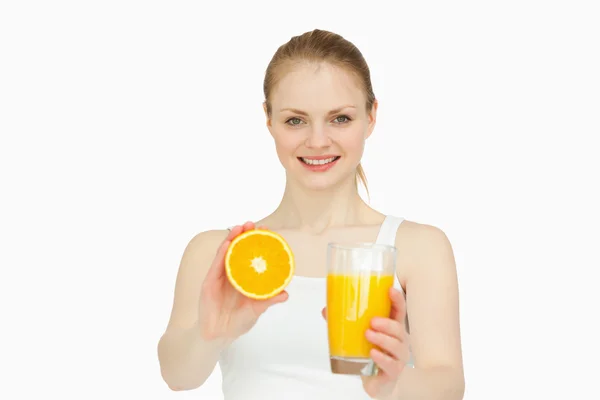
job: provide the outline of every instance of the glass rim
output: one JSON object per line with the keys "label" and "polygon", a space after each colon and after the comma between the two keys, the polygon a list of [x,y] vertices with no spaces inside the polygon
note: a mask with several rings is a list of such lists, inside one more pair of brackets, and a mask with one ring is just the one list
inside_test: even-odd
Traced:
{"label": "glass rim", "polygon": [[395,252],[398,250],[395,246],[384,244],[372,242],[354,242],[348,241],[346,242],[329,242],[327,246],[329,250],[330,249],[336,249],[354,251],[384,251]]}

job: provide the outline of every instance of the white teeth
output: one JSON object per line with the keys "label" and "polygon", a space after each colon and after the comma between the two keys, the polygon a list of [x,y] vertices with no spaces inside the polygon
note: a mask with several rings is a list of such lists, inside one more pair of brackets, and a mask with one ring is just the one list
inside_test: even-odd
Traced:
{"label": "white teeth", "polygon": [[337,157],[332,157],[327,159],[317,160],[308,159],[301,157],[303,158],[301,158],[303,162],[309,165],[322,165],[327,164],[335,160],[336,158]]}

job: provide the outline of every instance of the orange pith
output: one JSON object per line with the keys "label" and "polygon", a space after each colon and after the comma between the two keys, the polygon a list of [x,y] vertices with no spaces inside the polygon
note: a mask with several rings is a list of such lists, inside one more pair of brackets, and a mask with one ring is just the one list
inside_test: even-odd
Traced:
{"label": "orange pith", "polygon": [[289,246],[282,236],[274,232],[264,229],[254,229],[245,232],[234,238],[228,249],[225,259],[225,266],[228,279],[237,290],[248,297],[256,299],[268,299],[280,293],[289,283],[293,277],[295,265],[293,254]]}

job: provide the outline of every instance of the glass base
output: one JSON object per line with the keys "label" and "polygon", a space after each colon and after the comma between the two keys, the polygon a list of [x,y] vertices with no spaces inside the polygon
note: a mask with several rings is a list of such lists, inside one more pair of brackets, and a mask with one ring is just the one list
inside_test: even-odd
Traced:
{"label": "glass base", "polygon": [[354,375],[373,376],[377,374],[378,370],[377,366],[370,358],[359,358],[341,357],[331,356],[330,359],[331,372],[335,374]]}

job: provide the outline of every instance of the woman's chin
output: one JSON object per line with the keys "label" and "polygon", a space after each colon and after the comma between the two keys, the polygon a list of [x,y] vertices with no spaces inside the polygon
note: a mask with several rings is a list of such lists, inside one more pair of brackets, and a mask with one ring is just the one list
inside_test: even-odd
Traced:
{"label": "woman's chin", "polygon": [[307,190],[318,191],[327,191],[327,190],[339,188],[348,178],[341,177],[336,174],[327,174],[329,175],[313,176],[303,176],[296,180],[301,185]]}

